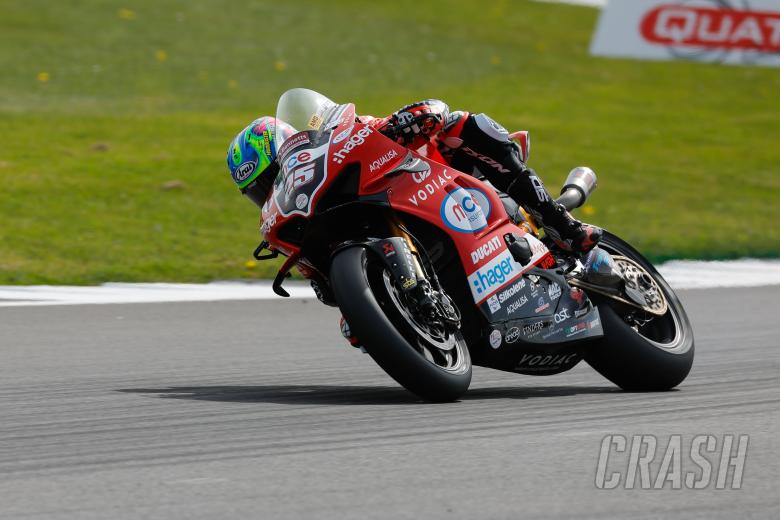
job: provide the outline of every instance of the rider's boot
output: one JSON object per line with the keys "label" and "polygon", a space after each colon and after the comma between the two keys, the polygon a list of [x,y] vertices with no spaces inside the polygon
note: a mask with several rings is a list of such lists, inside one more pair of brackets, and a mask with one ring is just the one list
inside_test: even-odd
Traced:
{"label": "rider's boot", "polygon": [[583,223],[573,217],[562,205],[555,201],[547,191],[538,176],[530,168],[518,174],[517,178],[507,187],[507,193],[531,213],[544,230],[546,235],[550,237],[559,248],[565,251],[583,253],[587,252],[593,249],[602,237],[603,231],[598,227]]}

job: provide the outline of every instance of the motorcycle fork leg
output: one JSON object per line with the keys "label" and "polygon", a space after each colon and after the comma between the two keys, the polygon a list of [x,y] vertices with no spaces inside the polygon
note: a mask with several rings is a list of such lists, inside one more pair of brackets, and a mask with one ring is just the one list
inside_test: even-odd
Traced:
{"label": "motorcycle fork leg", "polygon": [[395,214],[387,214],[387,222],[391,232],[395,236],[403,238],[412,254],[412,258],[418,280],[422,280],[427,279],[421,265],[419,258],[419,253],[414,244],[410,236],[401,228],[401,223]]}

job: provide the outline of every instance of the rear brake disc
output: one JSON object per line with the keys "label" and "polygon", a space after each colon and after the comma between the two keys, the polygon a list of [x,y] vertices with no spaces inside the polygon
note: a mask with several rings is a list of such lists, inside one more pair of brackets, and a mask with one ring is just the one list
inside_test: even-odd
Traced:
{"label": "rear brake disc", "polygon": [[[619,291],[595,284],[587,282],[575,277],[568,279],[570,285],[593,291],[625,304],[638,308],[657,316],[664,316],[669,308],[663,292],[655,280],[644,268],[634,261],[624,256],[613,255],[612,258],[622,271],[625,284],[625,288]],[[627,291],[632,291],[634,298],[628,295]],[[635,301],[635,298],[645,302]]]}

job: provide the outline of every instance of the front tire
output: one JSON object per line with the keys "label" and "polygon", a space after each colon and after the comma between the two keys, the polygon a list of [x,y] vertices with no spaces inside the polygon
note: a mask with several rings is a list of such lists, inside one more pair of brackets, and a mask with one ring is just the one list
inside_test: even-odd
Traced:
{"label": "front tire", "polygon": [[377,259],[363,247],[356,246],[339,251],[332,260],[330,279],[336,300],[347,322],[360,343],[383,370],[406,389],[426,400],[433,401],[452,401],[465,394],[471,381],[472,367],[468,349],[460,332],[454,334],[448,346],[449,350],[437,349],[435,341],[426,337],[419,325],[410,320],[387,277],[385,269]]}
{"label": "front tire", "polygon": [[605,336],[594,342],[585,351],[585,359],[594,369],[624,390],[635,391],[664,391],[675,387],[685,379],[691,368],[694,356],[694,340],[692,328],[684,308],[671,287],[647,260],[629,244],[612,234],[605,232],[599,246],[611,254],[625,256],[639,264],[657,283],[663,292],[668,304],[668,310],[664,316],[656,317],[641,326],[631,320],[637,316],[631,316],[632,308],[603,296],[590,292],[590,296],[599,309]]}

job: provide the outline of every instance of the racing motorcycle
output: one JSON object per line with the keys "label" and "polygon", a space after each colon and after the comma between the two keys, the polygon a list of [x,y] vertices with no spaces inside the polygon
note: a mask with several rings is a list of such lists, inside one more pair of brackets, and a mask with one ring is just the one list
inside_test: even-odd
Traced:
{"label": "racing motorcycle", "polygon": [[[553,242],[542,236],[532,217],[485,182],[447,166],[433,145],[410,151],[357,119],[354,104],[338,104],[312,90],[297,88],[282,94],[275,116],[298,130],[291,136],[276,135],[280,170],[262,207],[262,241],[253,255],[260,260],[286,256],[272,286],[279,296],[289,296],[282,285],[294,267],[310,282],[321,302],[339,308],[353,337],[384,371],[404,387],[425,400],[453,401],[467,391],[472,375],[472,364],[521,374],[550,375],[568,371],[583,360],[622,389],[637,391],[663,391],[678,385],[689,373],[694,355],[693,331],[682,305],[668,283],[636,249],[607,231],[599,246],[611,256],[610,284],[589,277],[585,258],[556,249]],[[569,211],[582,205],[596,186],[596,175],[582,166],[571,171],[558,199]]]}

